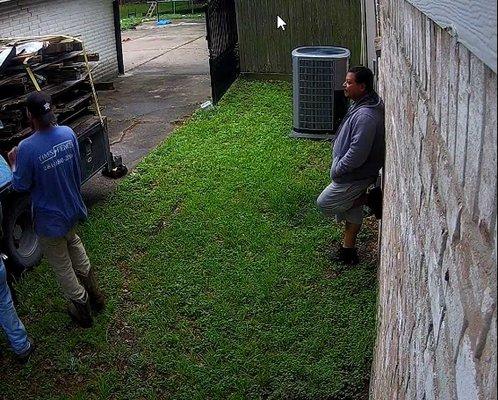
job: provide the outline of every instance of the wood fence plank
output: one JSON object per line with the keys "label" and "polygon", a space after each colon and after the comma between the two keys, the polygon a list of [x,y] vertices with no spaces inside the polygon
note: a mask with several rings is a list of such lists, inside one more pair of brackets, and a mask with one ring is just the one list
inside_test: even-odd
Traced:
{"label": "wood fence plank", "polygon": [[[352,53],[351,64],[359,64],[361,53],[361,17],[360,2],[356,0],[333,0],[325,2],[321,0],[254,0],[250,1],[242,0],[236,0],[241,64],[241,71],[248,73],[265,73],[292,74],[292,62],[291,53],[294,48],[306,45],[331,45],[348,47]],[[277,29],[276,20],[279,15],[287,22],[286,30]]]}

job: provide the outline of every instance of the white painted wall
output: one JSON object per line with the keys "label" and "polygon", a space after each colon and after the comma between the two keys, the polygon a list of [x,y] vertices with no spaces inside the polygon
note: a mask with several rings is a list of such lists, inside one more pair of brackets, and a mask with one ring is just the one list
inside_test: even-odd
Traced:
{"label": "white painted wall", "polygon": [[456,37],[457,41],[463,44],[475,55],[495,72],[497,72],[497,0],[407,0],[444,29],[448,29],[449,32]]}
{"label": "white painted wall", "polygon": [[376,0],[361,0],[362,24],[362,34],[363,38],[362,43],[362,64],[367,66],[375,72],[377,59],[375,45],[375,40],[377,36],[377,25],[376,4]]}
{"label": "white painted wall", "polygon": [[81,36],[89,52],[98,52],[100,56],[100,61],[95,73],[95,79],[110,79],[117,76],[118,72],[112,0],[87,0],[83,1],[73,0],[14,0],[0,3],[0,37],[27,36],[55,34],[65,34],[75,36]]}

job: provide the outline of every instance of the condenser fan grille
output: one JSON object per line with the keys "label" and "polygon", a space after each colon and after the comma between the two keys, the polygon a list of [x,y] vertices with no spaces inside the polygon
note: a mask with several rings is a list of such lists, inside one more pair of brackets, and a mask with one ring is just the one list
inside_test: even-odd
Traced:
{"label": "condenser fan grille", "polygon": [[334,84],[333,79],[335,75],[334,64],[329,61],[311,60],[300,59],[299,62],[299,93],[300,97],[299,112],[299,122],[301,127],[305,129],[332,130],[334,122],[333,118],[334,104]]}
{"label": "condenser fan grille", "polygon": [[298,137],[309,134],[330,137],[337,125],[339,113],[337,108],[343,101],[343,95],[341,86],[347,69],[350,51],[341,47],[321,47],[306,47],[295,49],[293,53],[294,121],[293,133]]}

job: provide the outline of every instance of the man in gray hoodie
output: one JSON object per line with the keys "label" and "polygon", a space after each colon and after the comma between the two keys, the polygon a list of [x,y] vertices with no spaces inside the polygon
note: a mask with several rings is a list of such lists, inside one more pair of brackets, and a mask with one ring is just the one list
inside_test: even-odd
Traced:
{"label": "man in gray hoodie", "polygon": [[374,90],[374,76],[370,69],[361,66],[352,68],[348,71],[343,87],[346,96],[353,102],[337,131],[337,137],[333,145],[333,161],[330,174],[333,181],[321,194],[317,200],[317,205],[324,214],[331,217],[335,216],[339,222],[345,221],[345,231],[343,243],[334,260],[347,265],[356,265],[359,261],[356,245],[357,236],[362,226],[364,214],[363,206],[367,204],[379,219],[381,215],[382,195],[377,187],[367,195],[367,191],[376,181],[385,159],[385,129],[384,106],[383,102]]}

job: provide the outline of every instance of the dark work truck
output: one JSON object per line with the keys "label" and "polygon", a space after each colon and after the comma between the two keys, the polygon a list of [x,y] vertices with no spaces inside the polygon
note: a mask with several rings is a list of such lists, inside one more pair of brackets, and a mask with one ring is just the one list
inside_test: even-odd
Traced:
{"label": "dark work truck", "polygon": [[[110,150],[106,118],[102,116],[91,74],[91,63],[99,60],[98,54],[90,54],[86,52],[83,44],[79,39],[66,36],[48,36],[18,39],[0,39],[0,155],[7,159],[8,152],[21,141],[32,134],[26,108],[26,100],[29,93],[36,90],[42,90],[51,97],[58,123],[71,127],[76,134],[79,143],[82,175],[82,182],[86,183],[96,174],[100,172],[111,178],[118,178],[126,174],[126,168],[122,163],[120,157],[114,157]],[[8,184],[0,188],[0,201],[3,213],[0,213],[0,222],[3,232],[3,237],[0,241],[0,252],[8,255],[11,272],[21,272],[38,264],[42,256],[38,239],[33,227],[30,195],[14,192]]]}
{"label": "dark work truck", "polygon": [[[17,274],[35,266],[40,262],[42,255],[37,236],[33,225],[30,195],[13,191],[10,184],[0,187],[0,202],[3,211],[0,215],[0,223],[3,229],[3,237],[0,243],[0,252],[5,253],[9,259],[9,265]],[[100,172],[111,178],[118,178],[126,174],[126,167],[121,163],[121,159],[112,155],[110,149],[107,131],[106,127],[101,124],[99,116],[88,116],[79,119],[70,124],[77,136],[79,144],[82,175],[82,184],[86,183],[96,174]],[[4,158],[6,158],[5,152],[3,152]]]}

